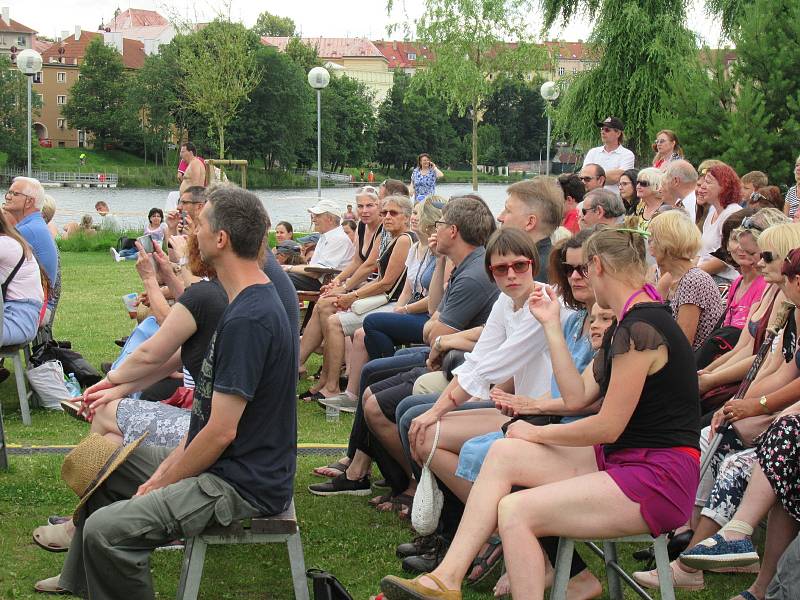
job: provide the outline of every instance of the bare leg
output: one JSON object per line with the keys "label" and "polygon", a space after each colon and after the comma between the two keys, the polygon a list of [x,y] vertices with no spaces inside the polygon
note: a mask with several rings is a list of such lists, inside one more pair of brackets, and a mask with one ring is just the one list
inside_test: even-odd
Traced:
{"label": "bare leg", "polygon": [[118,444],[122,444],[123,435],[117,423],[117,410],[120,400],[115,400],[97,407],[93,417],[90,428],[90,432],[102,435],[112,434],[107,437],[112,440],[118,439]]}
{"label": "bare leg", "polygon": [[364,342],[365,334],[363,328],[359,328],[355,333],[352,339],[352,348],[350,354],[350,365],[347,391],[353,398],[357,397],[359,390],[361,373],[364,365],[370,360]]}
{"label": "bare leg", "polygon": [[327,318],[337,311],[332,299],[328,298],[324,298],[317,303],[311,318],[305,329],[301,338],[300,351],[300,365],[302,365],[307,361],[311,354],[317,350],[324,340],[324,333],[322,324],[327,322]]}
{"label": "bare leg", "polygon": [[[776,496],[768,480],[761,469],[760,465],[756,464],[753,468],[751,478],[740,505],[733,518],[749,524],[753,528],[757,527],[760,521],[765,517],[776,502]],[[730,540],[742,539],[748,536],[735,531],[722,529],[722,534],[725,539]]]}
{"label": "bare leg", "polygon": [[765,547],[760,569],[757,578],[748,590],[757,598],[763,599],[770,582],[776,573],[778,562],[786,549],[796,536],[800,527],[797,521],[788,514],[780,503],[777,503],[769,513]]}
{"label": "bare leg", "polygon": [[339,377],[344,359],[344,353],[345,347],[344,340],[345,336],[337,314],[330,315],[326,321],[325,344],[323,355],[323,371],[325,382],[324,386],[320,390],[323,395],[327,397],[340,394],[339,383]]}
{"label": "bare leg", "polygon": [[372,462],[370,457],[360,450],[356,450],[353,460],[350,463],[346,471],[346,477],[351,480],[355,481],[360,479],[369,474],[371,470],[371,466]]}
{"label": "bare leg", "polygon": [[370,430],[379,440],[383,446],[405,471],[410,479],[412,476],[411,468],[406,459],[396,424],[387,419],[380,408],[375,397],[367,387],[363,398],[364,416]]}

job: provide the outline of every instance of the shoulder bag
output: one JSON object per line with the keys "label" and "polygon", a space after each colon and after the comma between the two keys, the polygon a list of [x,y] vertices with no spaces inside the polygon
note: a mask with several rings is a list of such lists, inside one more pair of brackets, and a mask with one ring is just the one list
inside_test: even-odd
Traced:
{"label": "shoulder bag", "polygon": [[443,505],[443,495],[429,466],[437,447],[440,431],[440,421],[437,420],[433,444],[429,455],[423,467],[413,502],[411,519],[413,528],[422,536],[434,533],[437,528]]}

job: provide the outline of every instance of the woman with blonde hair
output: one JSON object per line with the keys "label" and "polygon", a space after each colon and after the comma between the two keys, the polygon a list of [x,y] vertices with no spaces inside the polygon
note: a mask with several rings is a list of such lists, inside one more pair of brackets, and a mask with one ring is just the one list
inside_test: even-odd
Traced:
{"label": "woman with blonde hair", "polygon": [[54,199],[50,194],[46,194],[41,210],[41,213],[51,235],[54,240],[58,235],[58,230],[55,224],[52,220],[56,211],[56,204]]}
{"label": "woman with blonde hair", "polygon": [[642,169],[637,175],[636,188],[636,195],[639,201],[635,215],[639,218],[639,225],[643,230],[647,230],[649,223],[653,218],[659,208],[663,204],[660,193],[661,185],[664,175],[663,171],[653,167]]}
{"label": "woman with blonde hair", "polygon": [[653,159],[652,166],[659,169],[664,170],[670,161],[684,159],[684,153],[675,133],[676,132],[666,129],[658,132],[656,139],[652,146],[656,153]]}
{"label": "woman with blonde hair", "polygon": [[660,275],[657,288],[668,301],[674,317],[694,349],[701,347],[715,327],[724,309],[724,305],[718,287],[709,275],[695,266],[695,259],[700,246],[700,233],[687,215],[680,210],[672,210],[656,216],[649,224],[650,235],[649,252],[655,258]]}

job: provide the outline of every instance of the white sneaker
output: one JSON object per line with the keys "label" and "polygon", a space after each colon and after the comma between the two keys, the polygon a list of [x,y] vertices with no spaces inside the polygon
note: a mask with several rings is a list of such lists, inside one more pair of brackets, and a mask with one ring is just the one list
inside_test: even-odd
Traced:
{"label": "white sneaker", "polygon": [[358,404],[357,398],[350,397],[350,395],[345,392],[328,398],[322,398],[317,401],[323,407],[334,407],[343,412],[354,413]]}
{"label": "white sneaker", "polygon": [[116,249],[114,247],[110,247],[109,249],[112,256],[113,259],[114,257],[115,262],[120,262],[124,260],[126,260],[121,256],[120,256]]}
{"label": "white sneaker", "polygon": [[[670,565],[674,588],[694,591],[698,591],[704,589],[704,582],[703,571],[697,571],[693,573],[686,572],[682,569],[673,561]],[[633,579],[643,587],[651,589],[659,589],[659,577],[656,569],[649,571],[633,572]]]}

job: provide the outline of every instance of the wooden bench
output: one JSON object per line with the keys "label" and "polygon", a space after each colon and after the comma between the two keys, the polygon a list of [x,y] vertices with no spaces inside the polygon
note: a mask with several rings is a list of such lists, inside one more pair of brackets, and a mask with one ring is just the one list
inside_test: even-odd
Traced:
{"label": "wooden bench", "polygon": [[320,292],[304,291],[297,291],[298,302],[308,302],[300,327],[300,333],[302,334],[312,315],[316,301],[319,300]]}
{"label": "wooden bench", "polygon": [[[675,600],[675,596],[668,552],[666,534],[655,538],[649,535],[636,535],[603,540],[603,550],[589,540],[578,540],[586,542],[589,547],[605,561],[608,586],[608,595],[611,600],[623,600],[622,581],[628,584],[638,596],[646,600],[652,600],[651,596],[622,569],[618,562],[617,555],[616,542],[647,542],[654,545],[656,564],[659,577],[661,600]],[[559,541],[556,561],[553,587],[550,596],[550,600],[565,600],[575,540],[562,537]]]}
{"label": "wooden bench", "polygon": [[200,535],[187,539],[177,595],[177,600],[196,600],[200,586],[207,545],[283,543],[287,543],[295,598],[299,600],[308,600],[309,596],[305,570],[305,565],[300,533],[297,523],[293,500],[286,512],[274,516],[248,519],[235,522],[226,527],[217,525],[209,527]]}

